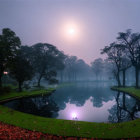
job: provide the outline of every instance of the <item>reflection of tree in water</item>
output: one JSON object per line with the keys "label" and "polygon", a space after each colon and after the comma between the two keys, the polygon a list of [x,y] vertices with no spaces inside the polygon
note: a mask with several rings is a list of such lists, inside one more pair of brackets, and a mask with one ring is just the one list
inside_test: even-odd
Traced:
{"label": "reflection of tree in water", "polygon": [[108,118],[109,122],[115,123],[116,122],[122,122],[136,119],[137,117],[138,119],[138,115],[140,118],[140,115],[137,113],[140,113],[140,102],[134,98],[130,96],[129,96],[124,93],[121,94],[119,91],[116,97],[115,96],[116,103],[117,104],[113,106],[109,111],[110,114]]}
{"label": "reflection of tree in water", "polygon": [[[101,107],[103,104],[103,102],[107,102],[114,99],[113,92],[115,91],[111,91],[108,87],[107,85],[104,85],[91,82],[92,83],[81,83],[75,84],[71,86],[66,86],[62,88],[58,88],[55,93],[54,93],[49,96],[42,96],[30,98],[19,100],[15,101],[17,102],[16,105],[11,105],[10,103],[9,107],[13,106],[13,109],[19,110],[20,111],[37,115],[49,117],[53,117],[57,118],[59,109],[60,110],[64,110],[66,107],[66,105],[67,103],[74,104],[79,107],[82,107],[89,98],[94,107]],[[15,102],[11,103],[14,104],[14,103]]]}
{"label": "reflection of tree in water", "polygon": [[65,109],[66,105],[66,103],[75,104],[75,105],[80,107],[84,105],[87,100],[91,97],[91,102],[93,102],[93,106],[100,107],[104,104],[101,103],[106,102],[110,101],[108,100],[113,100],[114,96],[113,98],[112,91],[107,87],[109,86],[102,87],[102,86],[101,82],[97,87],[97,84],[91,83],[85,83],[87,84],[81,83],[79,83],[74,85],[65,87],[66,88],[61,88],[57,89],[55,93],[51,95],[51,98],[53,98],[61,110]]}
{"label": "reflection of tree in water", "polygon": [[57,105],[52,99],[48,98],[36,98],[38,97],[34,98],[24,99],[19,100],[17,108],[17,110],[27,113],[28,113],[41,116],[50,117],[54,117],[54,118],[58,116],[58,113],[59,109]]}
{"label": "reflection of tree in water", "polygon": [[74,104],[79,107],[84,105],[87,99],[88,100],[91,96],[91,102],[93,102],[93,106],[100,107],[104,104],[102,104],[103,101],[106,102],[113,99],[112,93],[108,94],[111,91],[107,88],[103,88],[103,89],[99,87],[93,86],[93,82],[92,85],[86,84],[77,84],[72,86],[68,86],[64,88],[58,88],[56,92],[50,96],[45,96],[30,98],[20,100],[20,104],[18,104],[18,109],[16,110],[22,111],[27,113],[31,113],[37,115],[49,117],[57,117],[58,115],[58,111],[60,110],[64,110],[66,107],[66,103]]}
{"label": "reflection of tree in water", "polygon": [[93,96],[92,100],[94,108],[95,107],[102,107],[103,106],[103,102],[108,102],[109,100],[113,100],[113,96],[110,94],[108,93],[111,92],[108,88],[97,88],[95,91],[97,92],[94,92],[92,98]]}

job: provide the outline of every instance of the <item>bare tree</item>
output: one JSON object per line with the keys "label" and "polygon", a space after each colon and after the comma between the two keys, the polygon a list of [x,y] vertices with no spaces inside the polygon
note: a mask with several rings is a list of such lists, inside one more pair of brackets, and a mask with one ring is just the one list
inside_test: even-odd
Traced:
{"label": "bare tree", "polygon": [[129,29],[124,33],[125,32],[120,32],[118,37],[117,38],[121,43],[121,44],[125,45],[127,50],[128,50],[128,54],[127,54],[130,59],[132,64],[135,68],[135,74],[136,84],[136,88],[138,88],[139,84],[139,78],[140,62],[140,34],[138,33],[132,33],[130,29]]}
{"label": "bare tree", "polygon": [[120,44],[118,44],[114,42],[115,43],[110,44],[110,46],[106,46],[102,51],[101,54],[107,54],[109,60],[115,65],[115,69],[113,71],[116,79],[118,83],[119,88],[121,86],[120,75],[122,61],[122,57],[123,55],[122,50],[124,49],[124,45]]}

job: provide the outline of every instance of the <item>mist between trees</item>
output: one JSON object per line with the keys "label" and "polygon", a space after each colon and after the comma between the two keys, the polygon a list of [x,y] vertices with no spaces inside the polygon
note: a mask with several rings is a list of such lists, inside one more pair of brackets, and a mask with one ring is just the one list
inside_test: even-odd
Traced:
{"label": "mist between trees", "polygon": [[15,32],[8,28],[4,28],[0,37],[0,88],[4,84],[13,83],[18,84],[18,90],[22,92],[22,88],[28,85],[33,86],[41,86],[41,83],[45,85],[51,84],[55,84],[59,82],[65,82],[88,81],[109,81],[113,82],[117,81],[117,86],[125,86],[128,84],[135,85],[138,89],[139,85],[140,58],[140,33],[134,33],[133,34],[131,30],[127,30],[125,33],[121,32],[118,35],[116,42],[111,43],[109,46],[105,46],[101,51],[101,54],[106,54],[107,58],[104,60],[100,58],[95,59],[90,65],[86,64],[83,59],[79,59],[75,56],[69,56],[65,54],[56,47],[48,43],[38,43],[31,46],[24,46],[21,44],[20,37],[16,36]]}

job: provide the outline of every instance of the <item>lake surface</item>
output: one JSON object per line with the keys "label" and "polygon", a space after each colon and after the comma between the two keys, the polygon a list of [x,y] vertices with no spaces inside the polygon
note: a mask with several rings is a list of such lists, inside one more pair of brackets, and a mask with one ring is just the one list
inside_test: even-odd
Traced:
{"label": "lake surface", "polygon": [[49,96],[43,96],[26,98],[18,99],[5,103],[3,105],[19,111],[36,115],[40,116],[60,119],[73,120],[81,121],[96,122],[109,122],[114,123],[128,121],[140,118],[140,101],[124,93],[110,90],[110,88],[111,84],[109,83],[85,82],[80,82],[82,83],[68,84],[64,85],[66,86],[61,86],[54,92]]}

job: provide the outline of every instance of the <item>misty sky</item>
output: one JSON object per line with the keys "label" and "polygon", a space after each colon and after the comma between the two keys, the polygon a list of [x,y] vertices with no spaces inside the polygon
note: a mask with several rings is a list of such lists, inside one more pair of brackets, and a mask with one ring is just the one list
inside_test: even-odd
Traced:
{"label": "misty sky", "polygon": [[[0,0],[0,29],[7,27],[13,30],[21,39],[23,45],[32,45],[39,42],[52,44],[58,47],[58,49],[63,50],[67,54],[71,55],[75,55],[83,59],[88,63],[94,60],[95,58],[102,57],[100,54],[100,49],[114,41],[116,37],[118,32],[123,31],[127,29],[131,29],[135,32],[140,32],[140,0]],[[72,25],[75,31],[75,35],[71,36],[71,35],[67,33],[67,27]]]}

